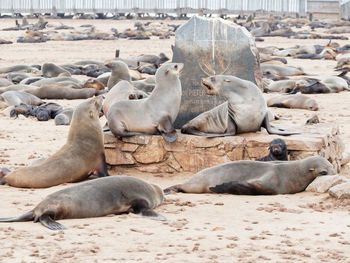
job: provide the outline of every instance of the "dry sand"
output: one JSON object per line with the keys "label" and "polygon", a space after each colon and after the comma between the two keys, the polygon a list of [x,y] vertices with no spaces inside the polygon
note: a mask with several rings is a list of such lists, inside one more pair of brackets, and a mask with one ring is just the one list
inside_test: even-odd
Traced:
{"label": "dry sand", "polygon": [[[291,195],[265,196],[239,196],[204,194],[178,194],[168,195],[166,203],[155,210],[168,218],[167,223],[145,219],[133,214],[86,219],[60,220],[69,230],[55,232],[33,222],[13,223],[4,223],[0,225],[0,262],[182,262],[350,262],[350,201],[338,201],[331,198],[326,194],[302,193]],[[100,41],[51,41],[47,43],[0,45],[0,67],[18,64],[41,64],[48,61],[60,64],[90,59],[102,61],[113,58],[115,49],[121,49],[121,57],[146,53],[157,54],[162,51],[171,57],[171,46],[174,42],[174,37],[169,40],[132,41],[126,40]],[[28,165],[35,159],[51,155],[65,143],[69,127],[55,126],[53,121],[42,122],[29,118],[10,119],[8,116],[0,115],[0,167],[7,167]],[[67,186],[66,184],[46,189],[19,189],[1,185],[0,217],[16,216],[30,210],[47,195]],[[350,114],[349,110],[350,92],[343,92],[339,94],[313,95],[320,105],[319,115],[321,122],[333,122],[338,123],[347,149],[350,149]],[[302,66],[307,72],[323,77],[334,74],[335,61],[316,61],[287,59],[290,65]],[[134,21],[90,20],[60,20],[65,24],[76,26],[92,23],[102,30],[109,31],[111,27],[122,29],[133,26]],[[165,187],[181,182],[192,175],[190,173],[175,175],[155,174],[132,174]],[[265,42],[258,42],[258,46],[276,45],[282,47],[288,47],[297,44],[326,44],[329,40],[297,40],[282,38],[266,38]],[[300,110],[274,109],[274,112],[292,120],[293,125],[302,125],[314,112]],[[1,38],[14,41],[24,32],[1,32]],[[0,19],[0,29],[14,25],[14,19]],[[56,101],[64,106],[74,106],[82,101]],[[349,41],[336,41],[343,45]],[[346,175],[348,169],[344,169],[342,173]]]}

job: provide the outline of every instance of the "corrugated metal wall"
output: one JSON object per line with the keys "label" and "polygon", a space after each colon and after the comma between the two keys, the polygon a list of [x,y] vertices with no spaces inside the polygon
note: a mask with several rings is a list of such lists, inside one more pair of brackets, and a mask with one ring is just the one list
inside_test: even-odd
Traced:
{"label": "corrugated metal wall", "polygon": [[22,12],[51,12],[54,8],[59,12],[92,12],[97,11],[102,12],[129,11],[131,12],[137,9],[141,12],[159,11],[163,11],[176,13],[176,11],[185,10],[188,12],[196,12],[201,9],[213,12],[223,10],[227,13],[231,13],[239,11],[251,11],[260,10],[293,13],[300,13],[300,10],[305,10],[306,0],[0,0],[0,12],[18,13]]}

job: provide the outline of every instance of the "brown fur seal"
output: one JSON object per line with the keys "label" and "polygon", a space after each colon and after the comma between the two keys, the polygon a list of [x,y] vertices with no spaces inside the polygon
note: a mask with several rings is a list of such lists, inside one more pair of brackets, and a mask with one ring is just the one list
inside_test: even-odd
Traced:
{"label": "brown fur seal", "polygon": [[182,90],[179,75],[183,67],[183,63],[169,63],[161,66],[156,73],[156,87],[148,98],[140,100],[124,100],[113,104],[108,111],[108,125],[113,135],[122,137],[143,134],[156,134],[160,133],[166,141],[172,142],[176,140],[177,136],[176,131],[172,125],[175,120],[179,111],[181,100]]}
{"label": "brown fur seal", "polygon": [[3,93],[0,96],[3,97],[4,101],[10,105],[14,106],[19,105],[22,103],[30,105],[36,106],[40,105],[44,103],[41,99],[36,96],[35,95],[20,91],[7,91]]}
{"label": "brown fur seal", "polygon": [[69,72],[60,66],[57,65],[53,63],[51,63],[47,62],[49,63],[44,63],[42,67],[42,72],[43,76],[49,78],[56,77],[60,75],[61,76],[66,76],[70,77],[71,75]]}
{"label": "brown fur seal", "polygon": [[287,80],[282,80],[274,81],[271,83],[265,88],[264,87],[264,92],[277,92],[288,93],[294,90],[296,87],[308,85],[308,82],[304,80],[289,79]]}
{"label": "brown fur seal", "polygon": [[93,88],[90,88],[78,89],[62,86],[60,85],[62,84],[51,84],[49,85],[44,85],[40,87],[28,90],[25,90],[25,92],[32,94],[42,99],[66,99],[70,100],[75,99],[86,99],[96,95],[97,94],[97,90]]}
{"label": "brown fur seal", "polygon": [[13,84],[15,85],[11,85],[6,87],[0,87],[0,94],[1,94],[7,91],[23,91],[27,89],[32,89],[36,87],[31,85],[17,84]]}
{"label": "brown fur seal", "polygon": [[74,110],[73,108],[66,108],[68,109],[64,109],[63,111],[56,115],[54,119],[55,125],[70,125],[72,118]]}
{"label": "brown fur seal", "polygon": [[265,77],[265,75],[267,76],[271,74],[274,75],[276,75],[284,77],[289,76],[306,75],[302,70],[295,67],[285,65],[283,66],[279,65],[267,64],[262,64],[261,67],[262,72]]}
{"label": "brown fur seal", "polygon": [[218,193],[243,194],[257,195],[262,194],[291,194],[303,191],[317,176],[326,175],[331,175],[336,174],[331,164],[325,158],[318,156],[313,156],[301,160],[285,162],[278,161],[272,162],[265,162],[245,160],[231,162],[205,169],[199,172],[183,184],[175,185],[164,190],[165,194],[173,191],[189,193],[209,193],[213,192]]}
{"label": "brown fur seal", "polygon": [[189,134],[199,135],[209,137],[225,136],[248,132],[254,132],[259,130],[263,127],[271,134],[290,135],[295,133],[285,133],[273,130],[269,122],[267,105],[262,93],[258,87],[253,83],[233,76],[221,75],[217,75],[202,79],[202,87],[207,88],[207,95],[215,95],[223,97],[228,101],[208,111],[203,113],[191,120],[182,127],[181,132]]}
{"label": "brown fur seal", "polygon": [[101,178],[78,184],[61,190],[49,195],[32,210],[19,217],[9,218],[0,218],[0,222],[10,222],[29,221],[40,222],[46,227],[53,230],[62,230],[67,228],[54,220],[77,218],[82,218],[99,217],[111,214],[120,214],[126,212],[132,212],[152,219],[164,221],[165,217],[156,213],[153,209],[162,204],[164,197],[162,189],[156,185],[148,183],[140,179],[128,176],[115,176],[111,177]]}
{"label": "brown fur seal", "polygon": [[119,82],[115,85],[115,86],[111,88],[109,92],[106,94],[105,99],[103,103],[103,111],[107,119],[109,108],[115,103],[119,101],[126,100],[142,99],[148,97],[148,95],[144,92],[136,89],[127,81],[123,80]]}
{"label": "brown fur seal", "polygon": [[12,82],[7,79],[3,78],[0,78],[0,87],[7,87],[13,84]]}
{"label": "brown fur seal", "polygon": [[97,176],[104,176],[108,175],[106,168],[102,131],[99,120],[99,115],[102,105],[102,97],[97,97],[92,99],[87,100],[80,104],[74,112],[66,144],[60,150],[40,164],[18,169],[8,174],[0,180],[2,184],[6,183],[14,187],[37,188],[43,188],[69,182],[75,182],[87,178],[92,171],[97,171]]}
{"label": "brown fur seal", "polygon": [[110,69],[111,69],[112,72],[108,80],[107,86],[109,90],[110,89],[114,86],[120,81],[122,80],[131,81],[131,76],[130,78],[129,70],[127,64],[122,61],[118,60],[119,61],[113,61],[105,64],[106,67]]}
{"label": "brown fur seal", "polygon": [[20,72],[25,72],[29,73],[32,72],[36,72],[39,70],[36,68],[31,66],[23,65],[14,65],[16,66],[12,66],[0,68],[0,73]]}
{"label": "brown fur seal", "polygon": [[295,94],[291,95],[281,95],[268,99],[267,104],[270,107],[292,108],[304,109],[309,110],[317,111],[319,108],[318,104],[317,104],[316,100],[313,99],[305,95],[299,94]]}
{"label": "brown fur seal", "polygon": [[12,109],[10,113],[10,117],[18,117],[19,113],[27,117],[30,116],[35,116],[40,121],[47,121],[50,119],[54,119],[58,113],[59,114],[63,109],[62,106],[56,103],[46,103],[39,106],[32,106],[25,104],[21,104],[16,106]]}
{"label": "brown fur seal", "polygon": [[78,85],[81,85],[80,81],[76,79],[71,77],[67,77],[61,76],[62,77],[45,78],[37,81],[31,84],[38,87],[49,84],[56,84],[61,82],[65,82],[70,81],[68,82],[74,83]]}
{"label": "brown fur seal", "polygon": [[103,90],[105,89],[105,85],[100,81],[96,79],[91,79],[93,78],[89,79],[83,84],[83,88],[93,88],[97,90]]}
{"label": "brown fur seal", "polygon": [[269,145],[269,151],[270,151],[268,155],[261,158],[256,159],[256,161],[288,161],[288,153],[287,146],[284,140],[278,138],[273,140],[272,140]]}

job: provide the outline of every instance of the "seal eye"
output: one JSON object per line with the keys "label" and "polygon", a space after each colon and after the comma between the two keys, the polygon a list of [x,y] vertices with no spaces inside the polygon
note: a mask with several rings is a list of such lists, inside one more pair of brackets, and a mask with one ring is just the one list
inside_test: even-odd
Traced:
{"label": "seal eye", "polygon": [[322,175],[327,175],[328,174],[327,171],[323,171],[319,173]]}
{"label": "seal eye", "polygon": [[178,69],[178,65],[177,64],[173,67],[176,69]]}
{"label": "seal eye", "polygon": [[210,78],[211,82],[215,82],[215,77],[212,77]]}

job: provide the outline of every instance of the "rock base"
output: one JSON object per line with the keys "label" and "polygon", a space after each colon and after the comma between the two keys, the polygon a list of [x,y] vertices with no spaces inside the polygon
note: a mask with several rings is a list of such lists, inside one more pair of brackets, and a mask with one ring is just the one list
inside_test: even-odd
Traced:
{"label": "rock base", "polygon": [[105,151],[107,163],[112,166],[120,166],[129,169],[136,169],[141,172],[160,173],[197,172],[206,168],[232,161],[243,160],[253,160],[267,155],[269,143],[275,138],[283,138],[286,142],[289,152],[289,160],[301,159],[313,155],[319,155],[327,158],[338,172],[340,171],[343,152],[343,145],[339,136],[339,129],[336,125],[320,123],[316,125],[301,127],[298,130],[301,134],[286,137],[267,134],[265,130],[260,132],[243,134],[236,136],[213,138],[207,138],[182,134],[178,131],[178,139],[173,143],[168,143],[164,141],[162,137],[157,135],[151,136],[136,136],[119,139],[109,132],[104,134]]}

